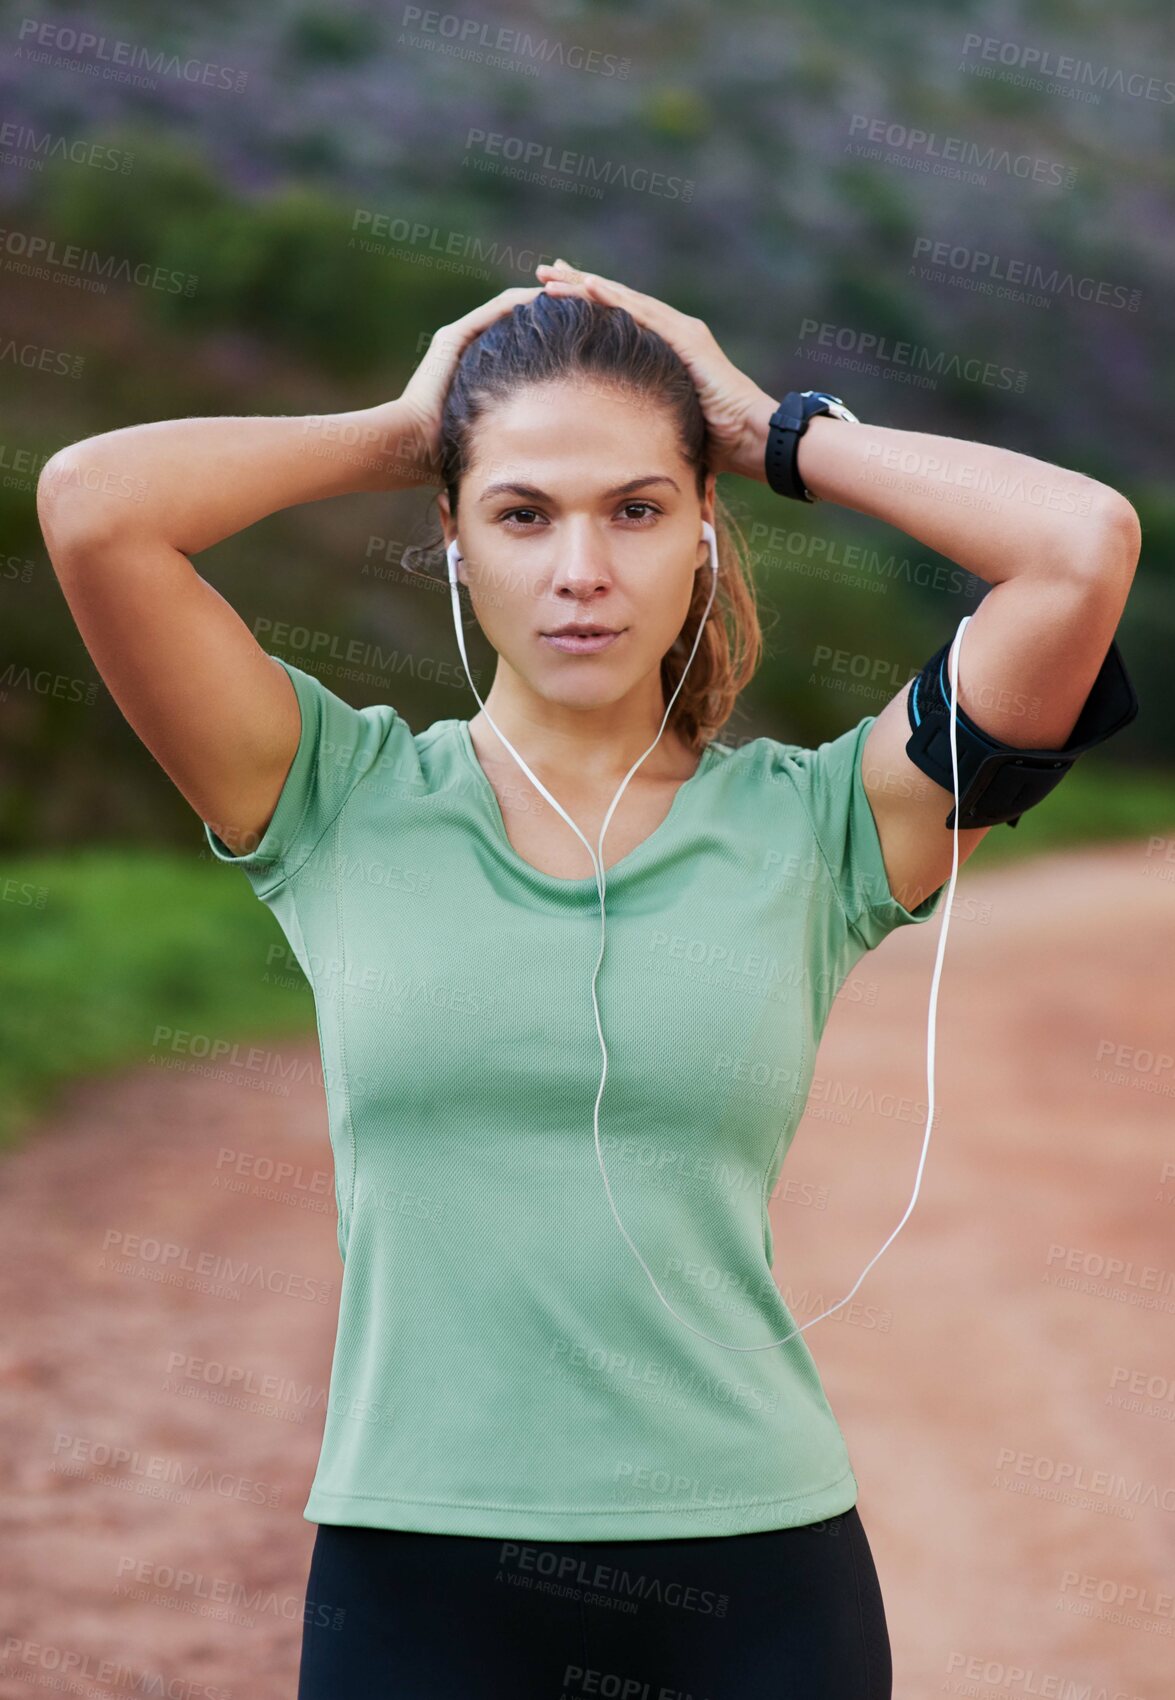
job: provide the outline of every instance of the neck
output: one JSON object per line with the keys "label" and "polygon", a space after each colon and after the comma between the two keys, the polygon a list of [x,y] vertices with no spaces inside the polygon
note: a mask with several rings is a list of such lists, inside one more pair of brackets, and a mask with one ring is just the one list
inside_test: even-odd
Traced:
{"label": "neck", "polygon": [[504,681],[500,666],[485,701],[485,709],[469,719],[470,734],[479,755],[516,769],[515,759],[496,733],[488,715],[535,773],[548,782],[547,775],[588,787],[618,786],[635,763],[649,751],[630,783],[636,785],[643,780],[682,780],[697,768],[699,757],[669,723],[657,738],[666,711],[659,678],[653,681],[655,695],[649,692],[595,708],[584,709],[552,701],[526,689],[511,689]]}

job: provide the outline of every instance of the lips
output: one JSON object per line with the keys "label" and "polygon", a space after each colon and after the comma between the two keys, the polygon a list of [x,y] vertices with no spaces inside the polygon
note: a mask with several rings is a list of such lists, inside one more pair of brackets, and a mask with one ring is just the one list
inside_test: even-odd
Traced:
{"label": "lips", "polygon": [[582,655],[599,653],[613,644],[624,634],[620,631],[597,627],[570,626],[558,631],[540,634],[544,642],[566,654]]}

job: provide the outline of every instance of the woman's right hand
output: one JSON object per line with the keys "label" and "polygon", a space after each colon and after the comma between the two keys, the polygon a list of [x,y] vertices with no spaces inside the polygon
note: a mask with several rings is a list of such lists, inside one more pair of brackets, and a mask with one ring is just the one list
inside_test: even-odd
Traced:
{"label": "woman's right hand", "polygon": [[497,319],[518,305],[546,292],[544,286],[510,287],[455,321],[436,330],[424,355],[399,400],[398,408],[407,410],[419,442],[417,458],[427,469],[430,483],[442,484],[440,435],[443,405],[461,355],[470,342]]}

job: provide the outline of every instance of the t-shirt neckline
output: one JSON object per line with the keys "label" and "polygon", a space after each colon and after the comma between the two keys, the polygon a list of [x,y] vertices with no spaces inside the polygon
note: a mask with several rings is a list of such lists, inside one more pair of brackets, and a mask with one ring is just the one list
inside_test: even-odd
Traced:
{"label": "t-shirt neckline", "polygon": [[[503,852],[513,865],[530,877],[552,889],[572,892],[599,891],[595,874],[577,878],[566,878],[541,871],[521,856],[510,841],[496,792],[478,758],[466,720],[459,719],[454,722],[457,729],[457,739],[465,760],[476,776],[486,809]],[[708,768],[716,745],[712,740],[703,747],[698,765],[693,774],[678,786],[665,817],[640,843],[614,863],[604,867],[605,878],[609,883],[629,872],[669,831],[680,816],[683,800]]]}

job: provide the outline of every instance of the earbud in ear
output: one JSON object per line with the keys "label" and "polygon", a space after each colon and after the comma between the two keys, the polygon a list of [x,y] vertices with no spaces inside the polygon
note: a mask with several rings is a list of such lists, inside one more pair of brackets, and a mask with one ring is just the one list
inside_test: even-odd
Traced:
{"label": "earbud in ear", "polygon": [[713,525],[709,522],[702,522],[702,538],[709,546],[712,572],[716,580],[719,570],[716,533]]}
{"label": "earbud in ear", "polygon": [[458,542],[455,538],[447,547],[446,554],[448,565],[448,575],[450,584],[456,588],[459,583],[457,572],[457,561],[461,559]]}

